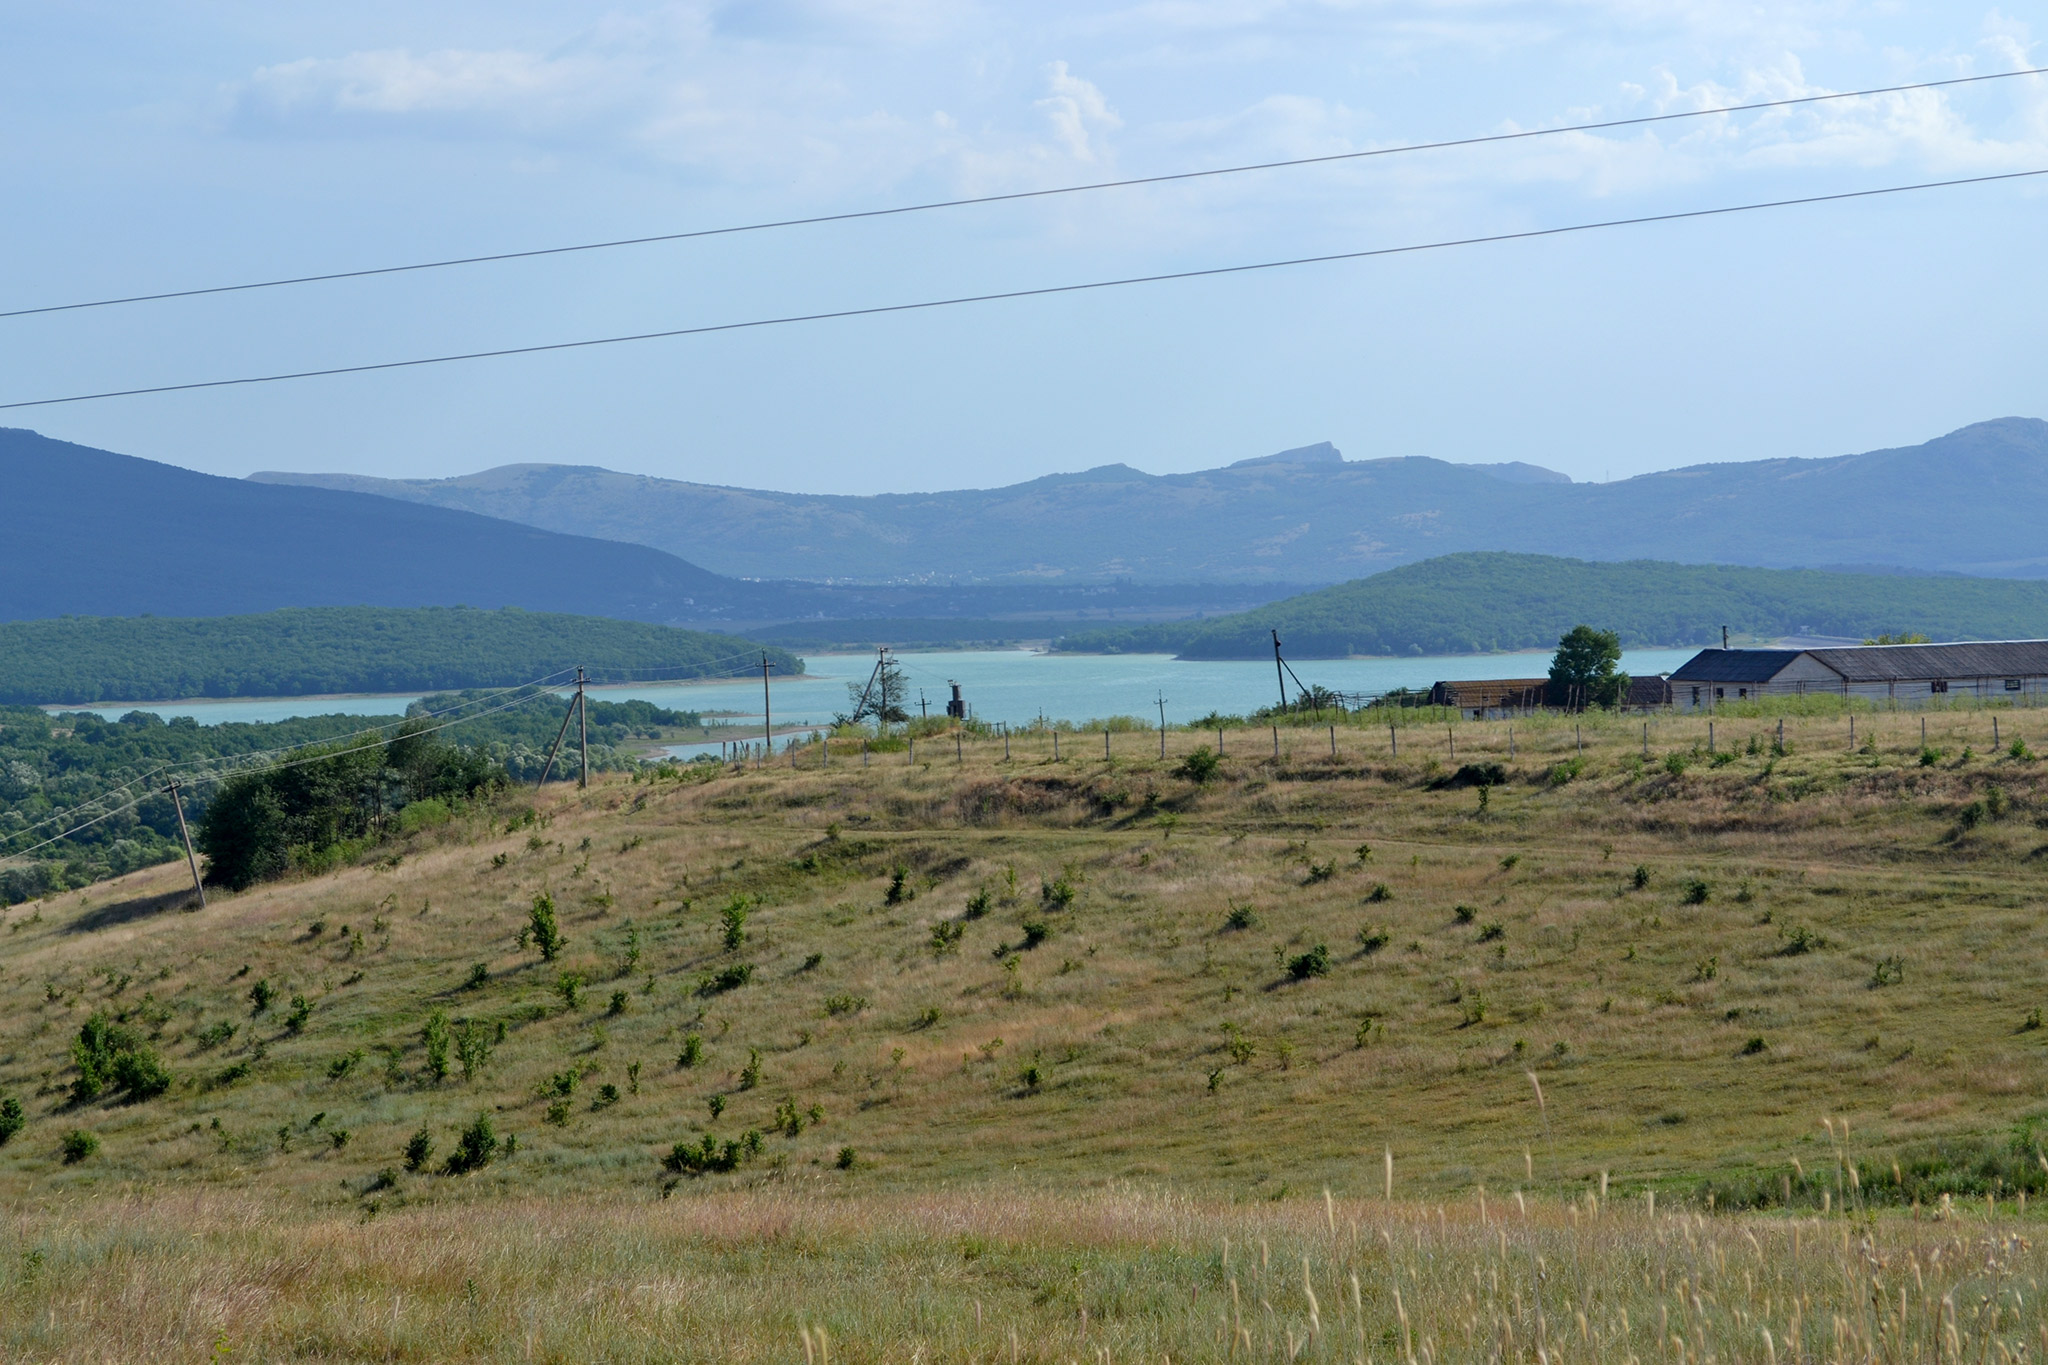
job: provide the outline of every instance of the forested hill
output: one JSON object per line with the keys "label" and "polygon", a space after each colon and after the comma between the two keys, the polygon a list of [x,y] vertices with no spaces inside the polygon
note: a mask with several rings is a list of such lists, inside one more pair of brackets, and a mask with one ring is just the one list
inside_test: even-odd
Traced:
{"label": "forested hill", "polygon": [[1576,623],[1616,630],[1627,647],[1716,643],[1723,624],[1739,635],[1769,638],[1799,634],[1859,638],[1911,630],[1939,640],[2048,637],[2048,584],[2027,581],[1685,565],[1643,560],[1612,563],[1505,553],[1473,553],[1445,556],[1280,601],[1249,612],[1196,621],[1077,632],[1062,639],[1057,648],[1082,652],[1167,652],[1202,659],[1270,657],[1274,629],[1295,658],[1469,653],[1547,648]]}
{"label": "forested hill", "polygon": [[0,624],[0,704],[79,704],[198,697],[287,696],[422,691],[511,686],[582,665],[597,680],[720,677],[757,672],[764,652],[782,675],[802,671],[802,660],[786,650],[737,637],[620,620],[508,609],[324,607],[215,618],[75,617]]}

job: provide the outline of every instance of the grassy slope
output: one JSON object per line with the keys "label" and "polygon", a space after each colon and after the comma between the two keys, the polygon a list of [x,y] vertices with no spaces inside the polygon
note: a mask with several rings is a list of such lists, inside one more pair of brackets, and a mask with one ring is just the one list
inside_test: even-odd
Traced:
{"label": "grassy slope", "polygon": [[[1916,718],[1858,718],[1878,752],[1849,754],[1841,719],[1793,719],[1790,756],[1631,776],[1636,723],[1587,721],[1587,773],[1561,788],[1542,778],[1573,746],[1570,722],[1517,724],[1513,779],[1479,819],[1474,791],[1424,785],[1444,742],[1411,730],[1395,763],[1370,732],[1289,735],[1279,764],[1260,732],[1234,733],[1223,782],[1201,790],[1167,774],[1145,738],[1114,762],[982,746],[958,767],[947,750],[714,780],[550,790],[538,832],[476,822],[423,833],[405,861],[220,899],[199,918],[176,912],[173,867],[12,912],[0,941],[0,1083],[28,1102],[30,1126],[0,1152],[0,1183],[25,1211],[17,1236],[57,1257],[46,1285],[25,1276],[0,1302],[0,1328],[22,1354],[76,1350],[69,1324],[125,1359],[210,1342],[213,1320],[323,1360],[383,1352],[446,1359],[539,1337],[562,1359],[655,1359],[678,1330],[747,1358],[786,1358],[799,1319],[871,1342],[965,1341],[972,1299],[1024,1327],[1026,1358],[1057,1358],[1082,1306],[1118,1346],[1184,1355],[1208,1340],[1225,1290],[1215,1243],[1271,1236],[1285,1258],[1315,1251],[1326,1315],[1346,1273],[1365,1273],[1373,1339],[1392,1331],[1371,1207],[1391,1147],[1403,1195],[1459,1199],[1458,1220],[1477,1218],[1473,1187],[1586,1192],[1608,1171],[1623,1202],[1647,1183],[1681,1195],[1701,1172],[1831,1163],[1819,1117],[1847,1117],[1859,1152],[2006,1125],[2038,1104],[2044,1035],[2017,1030],[2043,978],[2040,770],[2025,761],[1959,763],[1962,744],[1988,747],[1988,717],[1946,712],[1930,719],[1944,761],[1920,767]],[[140,1009],[169,1005],[160,1043],[180,1082],[145,1104],[65,1105],[66,1046],[92,1008]],[[709,1095],[729,1097],[719,1134],[766,1126],[783,1097],[827,1116],[738,1174],[683,1183],[678,1221],[643,1207],[660,1192],[659,1153],[706,1128]],[[457,1125],[487,1107],[521,1151],[469,1178],[400,1175],[396,1189],[368,1189],[422,1123],[446,1152]],[[424,1080],[419,1028],[432,1008],[508,1025],[508,1039],[476,1082]],[[1458,1224],[1433,1286],[1439,1332],[1474,1331],[1456,1277],[1486,1272],[1491,1240]],[[512,943],[535,890],[560,901],[570,945],[552,968]],[[315,1008],[302,1036],[248,1010],[255,978],[306,993]],[[954,955],[934,956],[930,930],[984,884],[997,896]],[[1306,1312],[1286,1273],[1259,1287],[1282,1317],[1246,1312],[1271,1350]],[[221,1273],[249,1291],[142,1321],[115,1302],[175,1302]],[[1995,780],[2014,808],[1956,840],[1955,811]],[[541,1122],[547,1079],[590,1067],[565,1128]],[[725,953],[715,912],[735,894],[760,898],[741,952]],[[1275,962],[1321,940],[1334,950],[1330,978],[1291,985]],[[1341,1196],[1350,1242],[1316,1249],[1323,1187]],[[739,959],[756,966],[752,985],[704,998],[699,975]],[[1506,754],[1498,725],[1459,727],[1459,760]],[[1639,1334],[1656,1306],[1647,1292],[1586,1310],[1601,1331],[1629,1306]],[[101,1135],[99,1156],[61,1166],[57,1137],[75,1126]],[[1656,721],[1653,753],[1689,750],[1704,723]],[[637,1059],[641,1092],[594,1111],[595,1091]],[[999,961],[1026,917],[1053,923],[1049,942]],[[552,987],[559,966],[590,979],[584,1007],[569,1012]],[[1067,875],[1079,891],[1071,910],[1043,910],[1039,883]],[[1232,1205],[1291,1191],[1315,1201],[1271,1217]],[[1432,1224],[1427,1209],[1387,1215],[1403,1246]],[[883,904],[894,865],[914,869],[915,901]],[[196,1035],[219,1019],[241,1026],[233,1043],[205,1052]],[[1767,723],[1722,718],[1719,745],[1743,744]],[[707,1040],[703,1067],[672,1065],[690,1031]],[[1640,1267],[1658,1231],[1603,1253]],[[1825,935],[1826,948],[1784,955],[1794,925]],[[354,1076],[330,1081],[327,1066],[353,1048],[367,1052]],[[1223,1051],[1226,1020],[1254,1044],[1242,1065]],[[628,920],[642,936],[640,970],[621,973]],[[1256,907],[1257,928],[1222,930],[1231,903]],[[1873,989],[1874,966],[1896,955],[1904,981]],[[750,1047],[761,1051],[761,1085],[737,1088]],[[1392,941],[1361,956],[1355,933],[1370,924]],[[819,1194],[856,1198],[844,1216],[806,1203]],[[1177,1192],[1156,1207],[1129,1184]],[[1543,1082],[1547,1130],[1524,1070]],[[479,959],[490,984],[459,989]],[[833,995],[866,1003],[828,1018]],[[208,1084],[238,1061],[249,1079]]]}
{"label": "grassy slope", "polygon": [[1550,647],[1574,625],[1589,622],[1619,632],[1625,647],[1711,642],[1722,624],[1755,638],[1807,633],[1860,638],[1912,629],[1940,639],[2033,638],[2048,632],[2048,585],[2015,580],[1917,577],[1634,561],[1599,563],[1537,555],[1484,552],[1444,556],[1213,620],[1080,630],[1059,641],[1059,647],[1078,651],[1171,652],[1193,658],[1269,657],[1274,628],[1295,657],[1466,653]]}
{"label": "grassy slope", "polygon": [[[48,1181],[56,1132],[82,1124],[104,1134],[106,1155],[62,1179],[253,1180],[317,1199],[390,1163],[422,1120],[441,1133],[484,1106],[528,1146],[498,1179],[528,1190],[649,1189],[658,1151],[705,1128],[708,1095],[729,1095],[719,1133],[766,1126],[779,1099],[824,1106],[826,1122],[769,1152],[805,1168],[849,1143],[874,1160],[874,1184],[1021,1175],[1032,1183],[1144,1176],[1240,1194],[1358,1182],[1357,1154],[1395,1146],[1409,1179],[1433,1191],[1513,1181],[1532,1133],[1525,1066],[1547,1076],[1559,1156],[1571,1172],[1673,1180],[1799,1151],[1818,1112],[1850,1113],[1874,1141],[2003,1124],[2030,1106],[2040,1078],[2041,1036],[2015,1033],[2041,978],[2039,830],[2019,812],[1949,842],[1955,808],[1994,776],[2029,813],[2040,785],[2032,763],[1918,766],[1911,720],[1889,726],[1878,756],[1842,754],[1837,720],[1794,720],[1792,757],[1631,778],[1632,725],[1598,730],[1587,777],[1558,790],[1534,780],[1570,746],[1569,729],[1520,728],[1514,781],[1478,819],[1474,792],[1419,787],[1426,744],[1412,737],[1397,765],[1363,732],[1335,762],[1313,732],[1277,767],[1251,733],[1219,786],[1199,791],[1144,758],[1043,760],[905,763],[722,777],[703,785],[601,783],[584,799],[550,792],[543,833],[445,828],[404,862],[219,900],[203,920],[120,908],[126,898],[175,889],[175,866],[13,913],[0,944],[0,1001],[9,1024],[0,1083],[33,1099],[31,1127],[0,1156],[0,1176]],[[162,1045],[184,1082],[162,1101],[68,1112],[58,1092],[76,1025],[94,1007],[138,1009],[144,991],[170,1010]],[[510,1027],[486,1076],[424,1084],[419,1029],[434,1007]],[[562,902],[570,946],[554,967],[513,944],[534,892],[546,887]],[[309,995],[315,1011],[302,1037],[250,1012],[244,995],[257,977]],[[567,1128],[543,1127],[537,1086],[568,1066],[591,1067]],[[929,935],[984,884],[997,900],[952,956],[935,956]],[[741,953],[723,951],[715,912],[736,894],[759,899]],[[1292,985],[1275,963],[1320,941],[1333,950],[1330,978]],[[593,1091],[643,1062],[640,1096],[591,1113]],[[749,961],[755,982],[719,996],[697,994],[701,973]],[[320,1111],[355,1135],[338,1155],[302,1125]],[[1029,917],[1054,927],[1043,946],[998,960]],[[566,1011],[553,986],[562,967],[590,982],[582,1009]],[[197,1032],[222,1018],[242,1026],[234,1045],[202,1054]],[[1066,912],[1041,906],[1040,882],[1068,876],[1079,894]],[[906,905],[882,904],[893,865],[927,888]],[[1503,747],[1499,726],[1464,728],[1460,758]],[[368,1050],[358,1077],[330,1083],[327,1063],[353,1047]],[[1243,1066],[1224,1054],[1224,1023],[1239,1026],[1257,1050]],[[1701,723],[1665,720],[1654,747],[1690,744]],[[1792,925],[1826,936],[1825,950],[1782,955]],[[704,1034],[707,1064],[675,1068],[683,1034]],[[245,1058],[254,1076],[224,1089],[204,1078]],[[1903,983],[1871,989],[1875,963],[1903,959]],[[1255,906],[1258,928],[1222,930],[1231,903]],[[763,1055],[759,1088],[735,1089],[750,1047]],[[622,971],[629,920],[644,945],[639,970]],[[1713,888],[1705,905],[1682,904],[1682,884],[1699,876]],[[1143,806],[1148,789],[1179,816],[1171,829]],[[1392,935],[1377,954],[1358,949],[1366,925]],[[483,990],[458,989],[475,960],[492,974]],[[1764,723],[1722,721],[1723,746]],[[1045,1077],[1035,1094],[1019,1078],[1032,1057]],[[220,1119],[232,1148],[190,1126]],[[1385,1022],[1362,1048],[1355,1039],[1367,1014]],[[385,1080],[384,1046],[399,1048],[397,1080]],[[1951,715],[1943,726],[1989,728],[1983,717]],[[827,1018],[831,996],[866,1002]]]}

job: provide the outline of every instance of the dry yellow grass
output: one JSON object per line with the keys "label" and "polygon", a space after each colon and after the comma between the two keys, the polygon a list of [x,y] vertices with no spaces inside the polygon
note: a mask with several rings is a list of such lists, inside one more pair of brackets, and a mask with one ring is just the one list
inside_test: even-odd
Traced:
{"label": "dry yellow grass", "polygon": [[[1372,731],[1282,733],[1232,731],[1221,778],[1199,786],[1172,771],[1203,735],[1117,736],[1114,761],[1068,737],[1057,765],[1042,740],[920,750],[716,777],[550,789],[531,828],[509,806],[416,836],[402,858],[176,911],[174,867],[13,911],[0,941],[0,1086],[28,1104],[29,1126],[0,1151],[21,1263],[3,1319],[16,1358],[193,1358],[221,1330],[244,1358],[475,1358],[534,1359],[791,1358],[813,1322],[862,1359],[1000,1359],[1015,1325],[1025,1359],[1205,1358],[1223,1293],[1220,1238],[1295,1237],[1324,1307],[1358,1270],[1372,1356],[1390,1360],[1385,1231],[1423,1277],[1434,1359],[1473,1359],[1535,1351],[1533,1297],[1546,1295],[1547,1358],[1673,1358],[1643,1316],[1698,1290],[1708,1341],[1688,1354],[1764,1360],[1760,1323],[1791,1321],[1733,1294],[1747,1237],[1790,1237],[1790,1223],[1642,1221],[1564,1211],[1606,1184],[1619,1208],[1694,1199],[1703,1180],[1834,1169],[1823,1116],[1846,1117],[1850,1157],[1880,1162],[1932,1139],[1998,1131],[2040,1110],[2044,1031],[2022,1027],[2043,994],[2041,781],[2035,763],[1990,753],[1989,716],[1939,714],[1929,739],[1948,754],[1922,766],[1917,717],[1860,717],[1856,752],[1841,718],[1794,718],[1774,756],[1775,721],[1730,719],[1683,774],[1663,762],[1705,744],[1705,721],[1654,722],[1646,765],[1638,721],[1582,721],[1584,771],[1555,784],[1552,766],[1580,756],[1571,720],[1525,723],[1458,726],[1456,762],[1504,761],[1511,780],[1488,795],[1454,784],[1448,732],[1404,731],[1398,761]],[[87,1014],[103,1009],[152,1034],[179,1082],[158,1100],[70,1105],[67,1049]],[[1817,1234],[1802,1320],[1815,1357],[1879,1339],[1831,1222]],[[1889,1295],[1907,1253],[1951,1276],[2010,1255],[1978,1224],[1882,1218],[1872,1231]],[[429,1077],[420,1032],[434,1010],[504,1035],[475,1079]],[[763,1131],[762,1153],[735,1173],[681,1178],[660,1164],[674,1142]],[[461,1126],[483,1111],[519,1148],[467,1177],[434,1174]],[[569,943],[554,964],[515,942],[538,892],[554,896]],[[986,1286],[965,1271],[960,1239],[1014,1238],[1021,1270]],[[1643,1288],[1601,1303],[1564,1296],[1566,1259]],[[1270,1288],[1256,1320],[1259,1359],[1306,1331]],[[1481,1187],[1496,1218],[1523,1190],[1532,1220],[1476,1231]],[[406,1138],[424,1125],[437,1144],[427,1170],[399,1171]],[[1075,1257],[1114,1289],[1045,1291]],[[75,1127],[101,1138],[97,1155],[64,1165],[57,1140]],[[1327,1187],[1338,1201],[1337,1241],[1307,1245]],[[742,946],[726,950],[719,913],[739,897],[748,909]],[[1509,1276],[1525,1233],[1545,1265],[1531,1288]],[[1330,974],[1294,981],[1287,963],[1325,944]],[[1373,1213],[1389,1148],[1404,1206]],[[744,962],[748,984],[707,992],[704,976]],[[1322,1359],[1356,1354],[1330,1330],[1310,1334]],[[1058,1336],[1091,1304],[1091,1344]],[[576,1009],[556,989],[563,970],[586,979]],[[282,1023],[292,994],[312,1006],[301,1032]],[[251,1015],[255,981],[279,988],[274,1007]],[[886,902],[893,868],[916,898]],[[1774,1251],[1759,1271],[1807,1264]],[[676,1065],[692,1035],[703,1063]]]}

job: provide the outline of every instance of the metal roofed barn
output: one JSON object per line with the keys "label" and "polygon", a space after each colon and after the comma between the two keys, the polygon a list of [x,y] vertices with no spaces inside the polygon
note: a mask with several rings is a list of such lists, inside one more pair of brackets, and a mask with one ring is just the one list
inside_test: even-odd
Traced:
{"label": "metal roofed barn", "polygon": [[1767,696],[1829,694],[1893,703],[1922,704],[1932,700],[1967,697],[1981,701],[1999,699],[2028,704],[2048,690],[2048,640],[1941,643],[1795,649],[1710,649],[1702,651],[1670,675],[1674,705],[1680,710],[1708,710],[1717,703]]}

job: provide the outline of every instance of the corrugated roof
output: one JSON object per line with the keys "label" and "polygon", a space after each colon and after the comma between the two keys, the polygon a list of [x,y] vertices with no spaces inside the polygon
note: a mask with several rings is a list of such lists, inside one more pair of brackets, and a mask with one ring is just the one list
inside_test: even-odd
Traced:
{"label": "corrugated roof", "polygon": [[1854,682],[1895,681],[2048,675],[2048,640],[1823,648],[1805,651]]}
{"label": "corrugated roof", "polygon": [[[1709,649],[1702,651],[1669,675],[1671,683],[1712,682],[1760,683],[1769,681],[1807,650]],[[1836,651],[1810,651],[1817,654]]]}

